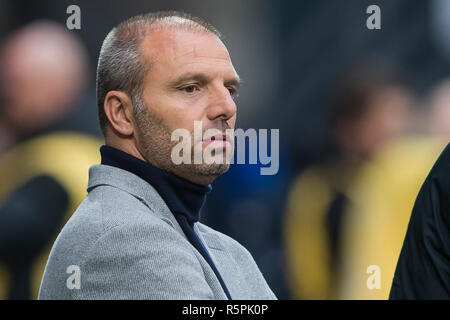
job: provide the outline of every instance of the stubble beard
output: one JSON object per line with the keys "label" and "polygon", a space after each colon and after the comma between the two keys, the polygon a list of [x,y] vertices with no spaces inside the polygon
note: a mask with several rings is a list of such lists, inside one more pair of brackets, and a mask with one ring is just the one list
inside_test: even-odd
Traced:
{"label": "stubble beard", "polygon": [[[226,172],[229,168],[229,164],[225,161],[222,163],[216,163],[208,164],[203,161],[199,164],[194,164],[194,145],[191,141],[191,164],[184,163],[178,164],[173,163],[171,156],[172,149],[179,141],[171,141],[171,130],[167,127],[162,119],[152,113],[146,105],[142,105],[141,111],[135,117],[137,127],[137,131],[139,135],[138,144],[138,149],[146,161],[158,168],[168,171],[195,183],[200,184],[208,184],[215,180],[220,175]],[[191,132],[191,140],[194,137],[193,132]]]}

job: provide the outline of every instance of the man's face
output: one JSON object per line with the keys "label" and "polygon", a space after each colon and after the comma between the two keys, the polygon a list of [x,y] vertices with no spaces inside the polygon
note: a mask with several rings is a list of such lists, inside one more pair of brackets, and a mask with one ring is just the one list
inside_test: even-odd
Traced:
{"label": "man's face", "polygon": [[151,62],[150,70],[145,77],[143,92],[144,112],[136,118],[136,138],[138,148],[147,161],[158,167],[175,173],[192,181],[200,183],[209,183],[228,169],[229,165],[225,163],[221,164],[187,164],[175,165],[170,158],[172,147],[178,142],[171,142],[171,133],[177,129],[186,129],[191,132],[192,140],[192,157],[195,148],[205,149],[211,142],[215,152],[225,153],[226,148],[233,148],[233,140],[229,144],[221,142],[208,140],[193,140],[194,121],[201,121],[203,132],[208,129],[215,128],[224,133],[226,129],[234,129],[236,118],[236,105],[233,98],[238,88],[239,79],[224,44],[213,34],[195,33],[187,31],[165,30],[159,30],[154,32],[143,41],[142,48],[145,58]]}

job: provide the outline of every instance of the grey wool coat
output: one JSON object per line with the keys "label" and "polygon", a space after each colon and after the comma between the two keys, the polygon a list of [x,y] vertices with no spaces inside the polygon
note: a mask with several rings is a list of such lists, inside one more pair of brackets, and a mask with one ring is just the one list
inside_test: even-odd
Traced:
{"label": "grey wool coat", "polygon": [[[225,294],[213,270],[200,253],[188,241],[174,216],[160,196],[151,185],[139,177],[127,171],[107,165],[93,165],[89,171],[88,194],[59,234],[51,250],[40,286],[39,299],[227,299]],[[250,253],[235,240],[197,221],[194,229],[210,254],[233,299],[277,299],[267,284]]]}

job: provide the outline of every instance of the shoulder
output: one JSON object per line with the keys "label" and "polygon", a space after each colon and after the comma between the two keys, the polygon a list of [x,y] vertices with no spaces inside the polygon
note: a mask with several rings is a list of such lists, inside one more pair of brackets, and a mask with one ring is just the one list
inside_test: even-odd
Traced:
{"label": "shoulder", "polygon": [[[212,293],[204,278],[202,267],[188,241],[170,224],[157,216],[147,207],[138,200],[127,199],[117,200],[117,196],[122,196],[120,190],[102,190],[110,192],[94,192],[94,189],[85,200],[61,233],[52,251],[44,276],[41,292],[41,298],[52,298],[56,291],[60,297],[80,299],[173,299],[184,297],[207,299],[213,298]],[[69,265],[78,265],[81,275],[81,289],[71,291],[65,287],[66,270]]]}
{"label": "shoulder", "polygon": [[[139,237],[156,241],[160,241],[164,238],[158,238],[156,235],[162,232],[178,234],[170,222],[162,219],[155,214],[154,209],[148,206],[143,202],[131,194],[114,186],[103,185],[91,190],[87,196],[79,206],[62,230],[55,245],[66,247],[77,250],[83,251],[84,256],[87,250],[96,243],[101,243],[106,246],[108,240],[112,244],[116,241],[120,241],[124,237],[138,241]],[[149,227],[153,231],[139,234],[138,231]]]}

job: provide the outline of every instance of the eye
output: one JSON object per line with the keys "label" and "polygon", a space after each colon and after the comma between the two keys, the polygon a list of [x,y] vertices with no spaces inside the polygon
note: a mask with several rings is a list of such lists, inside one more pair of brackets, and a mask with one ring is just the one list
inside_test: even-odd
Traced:
{"label": "eye", "polygon": [[237,95],[237,91],[236,88],[232,87],[227,87],[228,91],[229,89],[230,94],[233,98],[237,97],[238,93]]}
{"label": "eye", "polygon": [[186,86],[180,89],[183,91],[184,91],[188,93],[193,93],[198,90],[199,90],[198,86],[196,85],[190,85]]}

